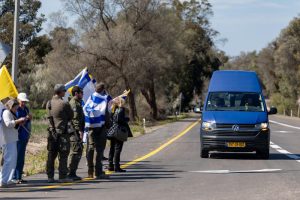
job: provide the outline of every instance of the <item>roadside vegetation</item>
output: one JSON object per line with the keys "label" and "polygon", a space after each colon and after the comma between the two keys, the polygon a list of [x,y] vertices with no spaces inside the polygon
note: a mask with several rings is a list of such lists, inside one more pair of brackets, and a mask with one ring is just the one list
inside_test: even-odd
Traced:
{"label": "roadside vegetation", "polygon": [[[217,49],[214,44],[218,37],[218,32],[211,27],[210,18],[213,14],[211,5],[208,0],[190,0],[186,1],[172,0],[115,0],[107,1],[81,0],[77,1],[69,0],[62,0],[64,5],[63,12],[53,13],[48,19],[38,13],[42,2],[35,0],[21,0],[20,53],[19,64],[20,68],[18,90],[30,94],[31,107],[38,109],[45,108],[46,102],[52,96],[53,86],[57,83],[65,83],[73,79],[86,66],[90,73],[98,82],[102,81],[107,83],[108,92],[114,97],[120,95],[126,88],[131,90],[128,97],[128,105],[130,109],[130,116],[132,120],[147,119],[159,120],[175,113],[181,105],[182,110],[186,110],[198,103],[201,96],[203,87],[208,80],[213,71],[217,69],[228,60],[223,51]],[[0,4],[0,41],[12,45],[12,36],[14,0],[3,0]],[[66,13],[71,14],[75,22],[73,26],[68,26]],[[46,20],[49,25],[45,35],[39,35]],[[11,57],[7,57],[4,63],[11,68]]]}
{"label": "roadside vegetation", "polygon": [[299,117],[300,113],[299,105],[300,103],[300,57],[300,17],[298,16],[293,19],[286,28],[283,29],[277,38],[272,41],[264,48],[260,51],[246,52],[241,53],[239,56],[232,58],[230,60],[222,69],[234,69],[251,70],[255,71],[259,74],[264,90],[266,97],[270,99],[270,105],[277,107],[280,114]]}

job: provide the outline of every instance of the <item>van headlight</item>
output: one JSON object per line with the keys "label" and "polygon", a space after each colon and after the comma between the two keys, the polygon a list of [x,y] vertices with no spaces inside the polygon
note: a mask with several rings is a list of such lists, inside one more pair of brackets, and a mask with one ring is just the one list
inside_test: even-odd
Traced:
{"label": "van headlight", "polygon": [[201,126],[203,130],[207,131],[211,131],[215,129],[216,127],[216,123],[212,122],[202,122],[202,126]]}
{"label": "van headlight", "polygon": [[258,129],[260,129],[264,131],[269,129],[269,123],[259,123],[261,124],[257,124],[254,126]]}

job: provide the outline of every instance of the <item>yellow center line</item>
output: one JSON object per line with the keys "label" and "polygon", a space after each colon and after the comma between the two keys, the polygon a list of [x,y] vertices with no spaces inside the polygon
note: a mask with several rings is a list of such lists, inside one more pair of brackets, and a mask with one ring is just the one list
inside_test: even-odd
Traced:
{"label": "yellow center line", "polygon": [[[126,168],[144,160],[158,153],[168,146],[173,143],[177,140],[183,136],[187,133],[201,121],[199,120],[197,120],[197,121],[188,126],[186,129],[181,132],[176,136],[171,139],[154,150],[147,154],[134,160],[124,164],[120,167],[125,168]],[[74,185],[72,184],[80,183],[92,180],[94,180],[94,178],[85,178],[81,180],[69,183],[64,183],[57,185],[45,186],[37,187],[33,190],[40,189],[54,189],[63,186]],[[110,175],[114,173],[113,171],[106,171],[105,173]],[[26,190],[20,190],[23,191],[30,191],[30,189]]]}

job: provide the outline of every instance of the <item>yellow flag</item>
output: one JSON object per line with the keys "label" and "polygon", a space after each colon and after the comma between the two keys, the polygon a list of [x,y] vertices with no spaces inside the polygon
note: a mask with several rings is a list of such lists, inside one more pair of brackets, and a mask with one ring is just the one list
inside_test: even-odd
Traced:
{"label": "yellow flag", "polygon": [[3,66],[0,70],[0,100],[4,99],[8,97],[12,97],[16,98],[18,94],[18,92],[15,86],[7,69],[6,66]]}

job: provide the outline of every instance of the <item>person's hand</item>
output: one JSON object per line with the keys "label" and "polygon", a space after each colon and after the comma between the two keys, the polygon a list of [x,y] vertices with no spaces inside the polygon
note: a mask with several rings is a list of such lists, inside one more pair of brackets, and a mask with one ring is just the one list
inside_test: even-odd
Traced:
{"label": "person's hand", "polygon": [[32,120],[32,116],[33,115],[29,114],[25,117],[29,120]]}
{"label": "person's hand", "polygon": [[22,117],[20,118],[16,120],[15,119],[16,124],[18,124],[22,125],[27,121],[25,117]]}

